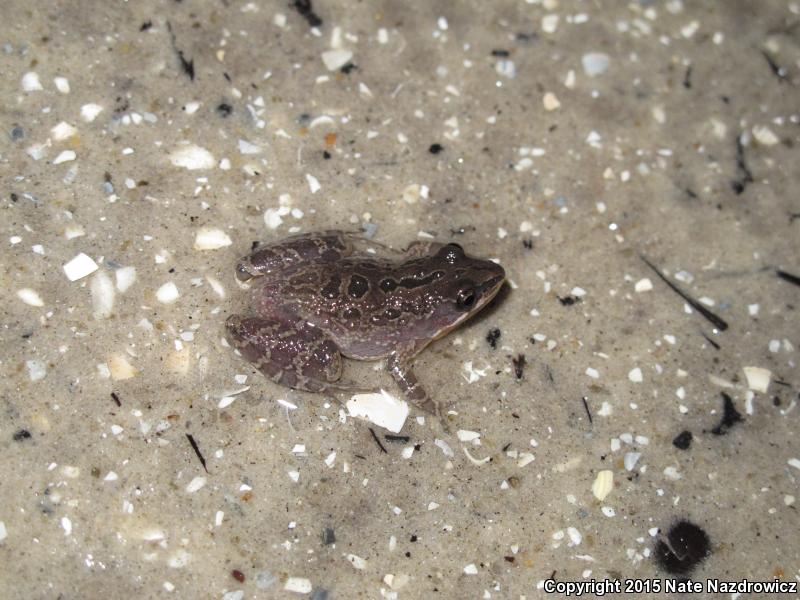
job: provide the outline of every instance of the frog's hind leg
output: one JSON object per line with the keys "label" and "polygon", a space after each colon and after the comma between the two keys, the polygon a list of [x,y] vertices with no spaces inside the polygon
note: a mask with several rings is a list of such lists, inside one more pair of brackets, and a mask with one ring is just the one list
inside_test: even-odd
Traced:
{"label": "frog's hind leg", "polygon": [[432,398],[418,380],[410,364],[411,358],[419,351],[412,343],[407,346],[401,346],[389,356],[387,366],[392,376],[408,400],[417,407],[436,416],[440,422],[445,431],[449,431],[447,422],[443,414],[441,405]]}
{"label": "frog's hind leg", "polygon": [[232,315],[226,320],[227,338],[241,354],[269,379],[284,386],[319,393],[338,389],[344,384],[338,383],[342,370],[342,357],[335,343],[316,328],[302,324],[292,326],[281,320],[237,315]]}
{"label": "frog's hind leg", "polygon": [[299,234],[274,243],[259,247],[238,262],[236,269],[236,276],[239,281],[247,281],[256,277],[275,275],[300,264],[312,262],[330,263],[351,255],[354,250],[352,233],[335,231],[322,232]]}

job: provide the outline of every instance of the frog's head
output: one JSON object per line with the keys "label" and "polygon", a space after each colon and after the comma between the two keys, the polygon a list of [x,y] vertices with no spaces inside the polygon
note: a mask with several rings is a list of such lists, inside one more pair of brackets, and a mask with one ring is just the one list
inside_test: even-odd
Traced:
{"label": "frog's head", "polygon": [[459,245],[452,243],[443,246],[433,255],[426,260],[426,266],[431,269],[432,280],[426,294],[426,302],[431,310],[426,318],[426,328],[432,340],[444,335],[482,309],[497,293],[505,280],[505,271],[501,266],[489,260],[468,256]]}

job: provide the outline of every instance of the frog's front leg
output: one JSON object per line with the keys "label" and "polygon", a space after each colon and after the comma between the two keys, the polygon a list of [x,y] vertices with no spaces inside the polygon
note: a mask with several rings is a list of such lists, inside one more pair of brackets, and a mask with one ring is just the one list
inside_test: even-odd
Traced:
{"label": "frog's front leg", "polygon": [[357,238],[353,233],[332,230],[321,232],[301,234],[287,238],[279,242],[262,246],[240,260],[236,268],[236,277],[241,281],[247,281],[256,277],[266,276],[276,273],[284,273],[289,268],[299,264],[311,262],[331,263],[353,254],[353,240]]}
{"label": "frog's front leg", "polygon": [[342,360],[338,347],[318,329],[303,323],[291,324],[281,320],[237,315],[232,315],[225,321],[229,341],[243,356],[272,381],[288,387],[319,393],[339,389],[343,386],[337,384],[342,372]]}
{"label": "frog's front leg", "polygon": [[411,360],[419,351],[415,343],[408,343],[397,347],[388,359],[387,366],[394,379],[408,400],[417,407],[437,416],[446,429],[446,424],[441,411],[441,407],[434,399],[430,397],[425,389],[418,380],[411,366]]}

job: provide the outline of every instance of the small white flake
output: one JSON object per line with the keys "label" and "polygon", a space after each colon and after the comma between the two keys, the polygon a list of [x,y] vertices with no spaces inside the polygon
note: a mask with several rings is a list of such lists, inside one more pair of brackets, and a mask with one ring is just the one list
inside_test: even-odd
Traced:
{"label": "small white flake", "polygon": [[309,579],[300,577],[288,577],[283,588],[286,591],[302,594],[310,594],[313,588],[311,581]]}
{"label": "small white flake", "polygon": [[587,367],[585,374],[594,379],[598,379],[599,377],[599,373],[597,369],[591,367]]}
{"label": "small white flake", "polygon": [[317,178],[310,174],[306,174],[306,177],[311,193],[314,194],[322,188]]}
{"label": "small white flake", "polygon": [[344,49],[332,49],[334,50],[329,50],[322,53],[322,59],[325,66],[329,71],[335,71],[346,65],[351,60],[353,55],[352,51]]}
{"label": "small white flake", "polygon": [[643,376],[642,372],[640,368],[636,367],[628,373],[628,377],[631,382],[637,383],[641,383],[643,380]]}
{"label": "small white flake", "polygon": [[66,77],[58,76],[54,78],[54,83],[58,91],[63,94],[70,94],[70,85],[68,80]]}
{"label": "small white flake", "polygon": [[93,315],[95,319],[106,319],[110,317],[113,311],[115,296],[115,291],[114,286],[109,276],[104,271],[98,271],[92,279],[90,287],[93,309]]}
{"label": "small white flake", "polygon": [[214,168],[216,162],[213,155],[206,149],[194,144],[185,143],[179,146],[170,153],[169,158],[170,162],[175,166],[185,168],[189,170],[205,170]]}
{"label": "small white flake", "polygon": [[547,92],[543,97],[543,105],[546,111],[552,111],[560,108],[561,104],[555,94],[551,92]]}
{"label": "small white flake", "polygon": [[582,534],[576,528],[572,527],[567,527],[567,533],[570,539],[569,546],[576,546],[581,544],[582,538]]}
{"label": "small white flake", "polygon": [[51,128],[51,136],[54,141],[64,141],[77,134],[77,129],[73,126],[63,121]]}
{"label": "small white flake", "polygon": [[27,92],[37,91],[44,90],[40,80],[39,75],[35,72],[28,72],[23,75],[21,82],[22,89]]}
{"label": "small white flake", "polygon": [[43,379],[46,375],[46,365],[43,361],[35,359],[26,361],[26,367],[30,381],[37,381]]}
{"label": "small white flake", "polygon": [[53,164],[56,165],[66,162],[74,161],[77,156],[75,152],[71,150],[64,150],[53,160]]}
{"label": "small white flake", "polygon": [[454,457],[454,452],[446,441],[441,439],[436,438],[434,442],[435,445],[441,449],[445,456],[450,457]]}
{"label": "small white flake", "polygon": [[7,530],[4,522],[0,520],[0,542],[2,542],[7,536]]}
{"label": "small white flake", "polygon": [[67,517],[65,516],[61,518],[61,525],[65,533],[65,535],[69,536],[71,534],[72,530],[72,524],[71,520]]}
{"label": "small white flake", "polygon": [[478,573],[478,569],[474,563],[470,563],[463,568],[463,572],[468,575],[475,575]]}
{"label": "small white flake", "polygon": [[80,253],[67,263],[63,265],[63,270],[65,274],[70,281],[76,281],[94,272],[98,269],[98,266],[92,258],[83,253]]}
{"label": "small white flake", "polygon": [[792,467],[800,470],[800,459],[796,458],[792,458],[787,461],[787,464]]}
{"label": "small white flake", "polygon": [[385,428],[394,433],[399,433],[404,424],[409,412],[408,404],[404,401],[398,399],[381,389],[380,393],[355,394],[345,403],[350,416],[366,419],[379,426]]}
{"label": "small white flake", "polygon": [[222,600],[242,600],[244,597],[244,590],[234,590],[223,593]]}
{"label": "small white flake", "polygon": [[615,516],[616,514],[614,507],[604,506],[602,508],[601,506],[601,511],[605,516],[610,518]]}
{"label": "small white flake", "polygon": [[558,27],[559,22],[559,18],[560,18],[558,14],[549,14],[542,17],[541,24],[542,32],[550,34],[555,33]]}
{"label": "small white flake", "polygon": [[743,369],[749,388],[754,391],[762,393],[767,393],[771,378],[771,371],[767,369],[759,367],[744,367]]}
{"label": "small white flake", "polygon": [[635,452],[627,452],[624,456],[624,465],[627,471],[632,471],[635,467],[637,463],[641,456],[641,453]]}
{"label": "small white flake", "polygon": [[300,473],[297,471],[288,471],[287,473],[290,478],[293,482],[297,483],[298,482],[300,477]]}
{"label": "small white flake", "polygon": [[609,470],[602,470],[598,472],[592,486],[592,493],[601,502],[608,496],[613,489],[613,471]]}
{"label": "small white flake", "polygon": [[329,454],[325,459],[325,463],[330,469],[334,466],[337,454],[335,451]]}
{"label": "small white flake", "polygon": [[676,481],[682,478],[682,475],[678,472],[677,468],[673,466],[669,466],[664,469],[663,473],[667,478],[671,480]]}
{"label": "small white flake", "polygon": [[174,282],[170,281],[161,286],[156,292],[156,297],[158,301],[165,304],[169,304],[174,302],[179,298],[180,294],[178,289]]}
{"label": "small white flake", "polygon": [[97,104],[89,103],[81,106],[81,118],[86,122],[90,122],[94,121],[99,114],[104,110],[102,106]]}
{"label": "small white flake", "polygon": [[115,481],[118,480],[118,475],[113,471],[109,471],[105,477],[104,476],[104,481],[109,482]]}
{"label": "small white flake", "polygon": [[652,281],[648,278],[643,278],[636,282],[634,290],[638,293],[641,293],[651,291],[653,287]]}
{"label": "small white flake", "polygon": [[292,449],[292,453],[297,454],[305,454],[306,452],[306,448],[305,444],[295,444]]}
{"label": "small white flake", "polygon": [[194,493],[198,491],[205,486],[207,482],[206,478],[201,476],[197,476],[192,479],[186,487],[185,490],[188,493]]}
{"label": "small white flake", "polygon": [[16,293],[17,297],[21,300],[26,304],[36,307],[40,307],[44,306],[44,303],[40,296],[38,292],[30,288],[21,288]]}
{"label": "small white flake", "polygon": [[284,222],[278,210],[272,209],[267,209],[264,214],[264,221],[267,226],[271,229],[275,229],[280,226]]}
{"label": "small white flake", "polygon": [[222,229],[211,227],[201,227],[196,233],[194,244],[195,250],[212,250],[221,248],[232,245],[232,239]]}
{"label": "small white flake", "polygon": [[261,154],[264,150],[258,145],[242,139],[238,139],[238,148],[239,152],[243,155],[254,155]]}
{"label": "small white flake", "polygon": [[516,67],[514,61],[508,59],[498,60],[495,66],[495,71],[500,75],[507,78],[512,79],[516,77]]}
{"label": "small white flake", "polygon": [[752,129],[753,135],[760,145],[771,146],[779,143],[780,140],[768,126],[754,126]]}
{"label": "small white flake", "polygon": [[136,279],[136,269],[131,266],[117,268],[115,275],[116,288],[120,293],[124,293],[132,286]]}
{"label": "small white flake", "polygon": [[478,432],[467,430],[458,430],[457,435],[458,439],[463,442],[471,442],[475,440],[479,439],[481,434]]}
{"label": "small white flake", "polygon": [[585,73],[590,76],[596,76],[602,74],[609,68],[610,60],[609,56],[603,53],[593,53],[584,54],[582,57],[582,65]]}

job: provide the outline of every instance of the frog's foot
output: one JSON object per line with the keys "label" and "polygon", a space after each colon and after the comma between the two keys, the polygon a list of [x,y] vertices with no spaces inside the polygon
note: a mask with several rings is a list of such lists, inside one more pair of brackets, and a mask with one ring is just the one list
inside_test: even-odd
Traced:
{"label": "frog's foot", "polygon": [[341,385],[338,381],[342,371],[342,358],[336,345],[319,330],[308,326],[291,326],[282,321],[237,315],[231,315],[226,322],[227,336],[232,345],[250,362],[269,379],[284,386],[312,392],[321,393],[336,389]]}
{"label": "frog's foot", "polygon": [[444,431],[449,433],[449,428],[440,404],[430,397],[425,389],[418,380],[410,365],[409,360],[405,358],[402,351],[398,350],[389,357],[387,365],[391,374],[407,399],[415,406],[437,417]]}

